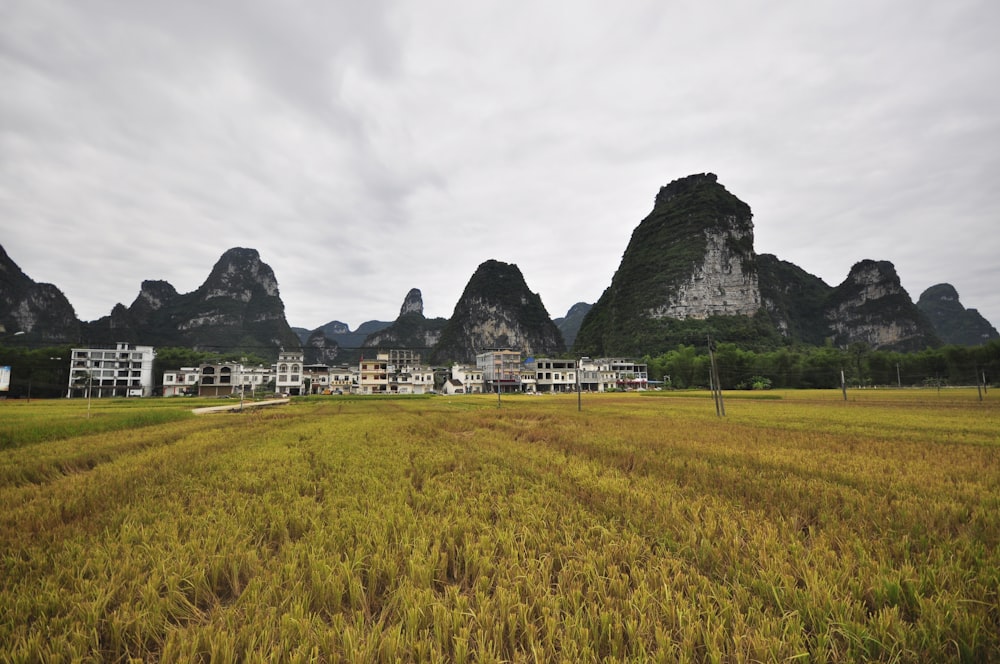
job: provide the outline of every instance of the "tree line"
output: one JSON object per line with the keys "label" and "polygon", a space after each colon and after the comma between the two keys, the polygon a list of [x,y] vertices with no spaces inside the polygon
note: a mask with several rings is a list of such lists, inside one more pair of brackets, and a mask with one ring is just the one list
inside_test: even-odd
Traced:
{"label": "tree line", "polygon": [[[901,387],[926,386],[993,384],[1000,380],[1000,340],[993,340],[979,346],[945,346],[908,353],[873,349],[864,343],[854,343],[844,347],[790,347],[767,351],[744,350],[732,343],[716,343],[714,349],[721,387],[725,389],[807,388],[840,388],[842,371],[846,385],[856,387],[897,386]],[[707,342],[704,346],[683,345],[659,355],[645,357],[651,379],[664,381],[665,386],[682,389],[708,386],[710,367]]]}

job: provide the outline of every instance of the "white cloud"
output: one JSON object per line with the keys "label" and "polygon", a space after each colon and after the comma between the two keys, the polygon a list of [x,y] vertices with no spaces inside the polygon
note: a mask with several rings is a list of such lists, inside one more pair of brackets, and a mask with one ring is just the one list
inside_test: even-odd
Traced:
{"label": "white cloud", "polygon": [[342,2],[9,3],[0,22],[0,69],[6,88],[0,103],[0,203],[6,251],[32,278],[60,285],[84,319],[104,315],[115,302],[131,303],[142,279],[166,279],[184,293],[198,287],[222,252],[234,245],[255,247],[276,272],[290,323],[311,328],[335,318],[357,325],[368,318],[392,319],[410,287],[422,289],[427,315],[448,316],[476,265],[489,258],[517,263],[555,318],[579,300],[594,301],[609,283],[633,229],[649,210],[659,186],[690,173],[709,171],[754,209],[758,251],[777,254],[834,284],[861,258],[892,260],[913,299],[934,282],[950,281],[966,303],[1000,324],[994,212],[998,207],[1000,90],[993,86],[1000,50],[990,30],[1000,16],[1000,6],[985,2],[917,3],[883,0],[848,7],[829,1],[793,4],[761,0],[724,8],[694,2],[551,3],[521,7],[507,3]]}

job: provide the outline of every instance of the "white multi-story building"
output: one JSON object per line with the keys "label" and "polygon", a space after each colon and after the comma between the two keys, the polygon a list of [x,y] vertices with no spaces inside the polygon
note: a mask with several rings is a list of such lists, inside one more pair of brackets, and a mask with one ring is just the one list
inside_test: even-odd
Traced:
{"label": "white multi-story building", "polygon": [[648,385],[648,379],[647,364],[620,358],[600,358],[594,361],[600,369],[612,372],[615,381],[614,388],[622,390],[645,390]]}
{"label": "white multi-story building", "polygon": [[329,393],[330,377],[330,367],[325,364],[311,364],[303,366],[303,372],[306,391],[310,394],[318,394]]}
{"label": "white multi-story building", "polygon": [[358,368],[344,365],[336,367],[331,367],[329,375],[329,387],[332,394],[347,394],[357,391],[358,381]]}
{"label": "white multi-story building", "polygon": [[582,357],[579,363],[579,374],[581,389],[586,392],[603,392],[614,388],[616,384],[616,374],[611,370],[609,365],[602,365],[588,357]]}
{"label": "white multi-story building", "polygon": [[358,392],[362,394],[423,394],[432,392],[434,388],[434,380],[433,371],[430,367],[420,364],[420,356],[412,351],[406,350],[392,350],[385,352],[377,352],[375,359],[362,358],[359,364],[359,373]]}
{"label": "white multi-story building", "polygon": [[151,396],[153,392],[153,363],[155,356],[154,348],[150,346],[138,346],[124,342],[118,342],[114,348],[72,348],[71,353],[67,397],[136,397]]}
{"label": "white multi-story building", "polygon": [[477,394],[483,392],[483,370],[466,365],[454,364],[451,368],[450,373],[450,377],[446,382],[444,388],[447,394]]}
{"label": "white multi-story building", "polygon": [[226,396],[237,394],[253,395],[263,390],[272,377],[270,368],[260,365],[253,367],[234,362],[204,363],[196,367],[183,367],[179,369],[163,372],[163,396],[174,396],[196,393],[200,396]]}
{"label": "white multi-story building", "polygon": [[304,354],[300,351],[279,351],[277,363],[273,367],[273,372],[275,379],[275,389],[277,393],[296,396],[304,394],[304,377],[303,368]]}
{"label": "white multi-story building", "polygon": [[240,393],[241,386],[246,386],[242,383],[241,372],[241,364],[231,363],[204,363],[199,366],[198,395],[202,397],[210,397],[227,396]]}
{"label": "white multi-story building", "polygon": [[497,348],[495,349],[485,349],[476,355],[476,366],[482,372],[485,391],[494,392],[518,392],[522,391],[521,380],[521,355],[520,351],[507,348]]}
{"label": "white multi-story building", "polygon": [[199,379],[199,368],[195,367],[181,367],[180,369],[163,372],[163,382],[162,393],[164,397],[182,396],[196,393]]}
{"label": "white multi-story building", "polygon": [[263,393],[270,381],[275,379],[271,367],[262,365],[252,366],[241,365],[240,370],[240,380],[244,386],[244,388],[254,394]]}
{"label": "white multi-story building", "polygon": [[304,366],[304,374],[309,383],[309,394],[339,394],[350,393],[354,382],[354,373],[351,368],[345,365],[334,368],[324,364],[314,364]]}
{"label": "white multi-story building", "polygon": [[577,388],[577,360],[569,359],[537,358],[528,358],[525,362],[525,367],[535,384],[535,389],[540,393],[563,392],[574,392]]}

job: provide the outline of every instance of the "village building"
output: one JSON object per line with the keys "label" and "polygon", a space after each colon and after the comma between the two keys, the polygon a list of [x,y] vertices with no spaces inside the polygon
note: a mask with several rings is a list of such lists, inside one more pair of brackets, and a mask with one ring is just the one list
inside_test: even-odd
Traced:
{"label": "village building", "polygon": [[304,389],[307,394],[330,394],[330,367],[325,364],[310,364],[303,366],[304,384]]}
{"label": "village building", "polygon": [[447,394],[478,394],[483,392],[483,374],[482,370],[468,365],[454,364],[450,370],[450,377],[446,379],[442,389]]}
{"label": "village building", "polygon": [[581,390],[585,392],[604,392],[610,389],[614,389],[616,385],[616,374],[611,370],[609,365],[603,365],[588,357],[582,357],[579,362],[579,377]]}
{"label": "village building", "polygon": [[305,377],[303,372],[304,354],[300,351],[283,351],[279,351],[277,362],[272,367],[275,383],[275,392],[279,394],[286,394],[292,396],[298,396],[305,393]]}
{"label": "village building", "polygon": [[197,393],[199,377],[199,367],[182,367],[178,369],[164,372],[163,376],[162,395],[166,397],[193,395]]}
{"label": "village building", "polygon": [[357,384],[357,367],[352,368],[346,365],[332,367],[327,364],[319,364],[304,365],[303,372],[305,379],[306,393],[317,395],[343,394],[352,392],[352,387]]}
{"label": "village building", "polygon": [[356,391],[358,383],[358,368],[345,365],[335,367],[331,367],[329,374],[329,389],[331,394],[348,394]]}
{"label": "village building", "polygon": [[621,358],[601,358],[594,361],[603,370],[610,371],[614,376],[615,383],[614,388],[620,390],[645,390],[648,386],[648,377],[647,364]]}
{"label": "village building", "polygon": [[387,351],[377,351],[375,359],[363,358],[359,361],[358,394],[426,394],[434,391],[434,375],[431,367],[420,364],[420,355],[410,350],[391,350]]}
{"label": "village building", "polygon": [[71,353],[67,397],[144,397],[152,395],[154,386],[153,374],[154,348],[150,346],[139,346],[124,342],[117,342],[114,347],[72,348]]}
{"label": "village building", "polygon": [[203,363],[196,367],[183,367],[179,369],[164,371],[163,376],[162,395],[166,397],[193,395],[211,397],[228,396],[242,393],[248,396],[253,396],[263,392],[273,378],[270,368],[262,365],[248,366],[235,362],[223,362],[221,363]]}
{"label": "village building", "polygon": [[485,349],[476,355],[476,366],[483,374],[484,391],[493,392],[522,392],[521,379],[521,355],[520,351],[508,348]]}
{"label": "village building", "polygon": [[536,358],[530,357],[525,362],[525,367],[529,374],[529,379],[533,379],[536,392],[543,393],[574,392],[578,389],[577,376],[577,361],[572,359]]}
{"label": "village building", "polygon": [[199,373],[198,380],[198,395],[202,397],[211,397],[228,396],[239,392],[240,378],[240,365],[236,363],[204,363],[198,366]]}
{"label": "village building", "polygon": [[388,377],[387,373],[388,361],[388,355],[379,353],[375,358],[368,358],[362,357],[359,363],[359,374],[358,393],[366,395],[379,394],[384,394],[388,392]]}

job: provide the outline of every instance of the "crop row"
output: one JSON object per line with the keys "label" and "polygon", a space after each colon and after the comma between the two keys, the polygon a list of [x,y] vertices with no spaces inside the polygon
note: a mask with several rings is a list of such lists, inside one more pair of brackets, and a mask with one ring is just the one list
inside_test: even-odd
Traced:
{"label": "crop row", "polygon": [[[774,661],[779,660],[986,661],[1000,649],[1000,546],[1000,459],[995,438],[999,413],[989,404],[938,408],[940,417],[965,422],[949,436],[923,423],[935,404],[853,404],[750,400],[732,404],[721,421],[701,400],[607,396],[590,399],[582,413],[563,397],[496,400],[472,397],[405,402],[321,401],[294,404],[285,410],[187,420],[3,451],[0,464],[0,645],[9,661],[125,661],[134,657],[167,661]],[[72,462],[85,453],[94,463]]]}

